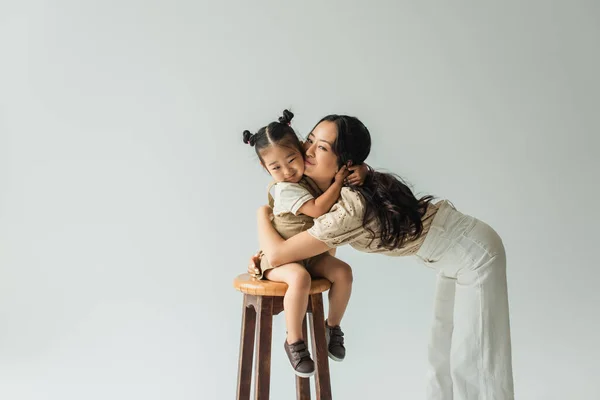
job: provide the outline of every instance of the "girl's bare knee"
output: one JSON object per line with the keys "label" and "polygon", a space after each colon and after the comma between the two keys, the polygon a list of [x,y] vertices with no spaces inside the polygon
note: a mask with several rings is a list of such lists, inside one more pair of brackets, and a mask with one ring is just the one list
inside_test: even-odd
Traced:
{"label": "girl's bare knee", "polygon": [[348,264],[344,263],[343,262],[336,270],[334,276],[334,281],[337,282],[342,282],[351,284],[353,281],[353,273],[351,268]]}
{"label": "girl's bare knee", "polygon": [[294,288],[308,291],[310,289],[311,281],[311,277],[308,271],[304,268],[297,268],[291,275],[289,281],[287,285]]}

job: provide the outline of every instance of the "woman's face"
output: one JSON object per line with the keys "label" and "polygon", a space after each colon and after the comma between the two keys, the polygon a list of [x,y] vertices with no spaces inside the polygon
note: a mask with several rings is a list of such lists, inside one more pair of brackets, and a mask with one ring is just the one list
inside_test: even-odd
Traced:
{"label": "woman's face", "polygon": [[306,155],[305,160],[305,170],[304,174],[317,182],[331,182],[338,170],[338,157],[333,150],[333,145],[337,138],[337,127],[335,123],[328,121],[321,121],[308,136],[304,143],[304,147]]}

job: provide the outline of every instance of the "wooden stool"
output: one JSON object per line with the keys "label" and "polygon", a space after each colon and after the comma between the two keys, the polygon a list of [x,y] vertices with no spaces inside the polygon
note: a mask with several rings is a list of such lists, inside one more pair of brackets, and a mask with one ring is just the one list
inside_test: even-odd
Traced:
{"label": "wooden stool", "polygon": [[[255,400],[269,400],[270,382],[271,352],[272,330],[272,317],[283,311],[283,297],[287,289],[287,284],[256,279],[248,274],[242,274],[235,278],[233,284],[234,288],[244,293],[237,389],[237,400],[249,400],[251,385],[255,334],[257,338],[256,348],[257,352],[254,369],[255,387]],[[311,284],[307,313],[309,317],[312,347],[312,355],[316,365],[315,379],[317,400],[332,400],[328,360],[328,354],[325,333],[325,323],[323,306],[322,293],[330,289],[331,283],[325,279],[314,279]],[[296,376],[296,392],[298,400],[310,400],[310,379]],[[307,341],[307,320],[306,314],[303,323],[303,337]]]}

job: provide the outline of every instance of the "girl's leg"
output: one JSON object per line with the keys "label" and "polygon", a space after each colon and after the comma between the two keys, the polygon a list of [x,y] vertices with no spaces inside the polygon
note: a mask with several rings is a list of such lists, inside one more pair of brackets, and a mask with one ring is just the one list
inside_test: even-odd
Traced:
{"label": "girl's leg", "polygon": [[346,263],[328,254],[325,254],[317,259],[308,268],[310,274],[314,277],[324,278],[330,281],[332,284],[328,294],[329,298],[329,308],[327,322],[329,326],[336,326],[340,325],[351,295],[353,278],[350,266]]}
{"label": "girl's leg", "polygon": [[290,263],[265,271],[265,278],[272,281],[286,283],[288,288],[284,297],[284,307],[287,330],[287,343],[290,344],[294,343],[301,339],[307,340],[302,337],[302,324],[308,305],[308,295],[310,290],[311,280],[311,276],[303,265],[296,263]]}
{"label": "girl's leg", "polygon": [[332,283],[329,293],[329,306],[328,317],[326,323],[326,338],[328,346],[328,356],[335,361],[343,361],[346,355],[346,349],[344,345],[344,334],[339,325],[342,319],[351,295],[353,277],[351,268],[344,262],[334,257],[329,254],[325,254],[317,259],[308,267],[312,276],[326,278]]}

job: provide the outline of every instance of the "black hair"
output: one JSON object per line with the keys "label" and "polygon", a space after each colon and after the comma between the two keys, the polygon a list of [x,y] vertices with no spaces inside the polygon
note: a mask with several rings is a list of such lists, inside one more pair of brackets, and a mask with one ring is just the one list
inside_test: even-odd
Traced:
{"label": "black hair", "polygon": [[290,125],[294,115],[292,112],[286,109],[278,120],[271,123],[259,129],[257,133],[253,134],[246,129],[243,133],[243,142],[255,148],[256,153],[261,161],[264,162],[260,152],[274,145],[289,147],[297,150],[302,154],[304,154],[302,146],[296,133]]}
{"label": "black hair", "polygon": [[[380,246],[390,250],[402,247],[405,243],[420,236],[423,230],[422,219],[433,196],[428,195],[417,199],[407,184],[398,175],[371,170],[367,176],[362,186],[351,187],[362,195],[366,204],[363,220],[363,227],[369,231],[374,239],[378,235],[381,241]],[[371,146],[371,137],[368,129],[358,118],[350,116],[333,114],[322,118],[317,125],[325,120],[336,124],[338,134],[333,146],[333,150],[338,157],[338,166],[346,165],[350,162],[354,165],[360,165],[365,161],[370,152]],[[378,234],[373,231],[371,223],[375,219],[378,223]]]}

